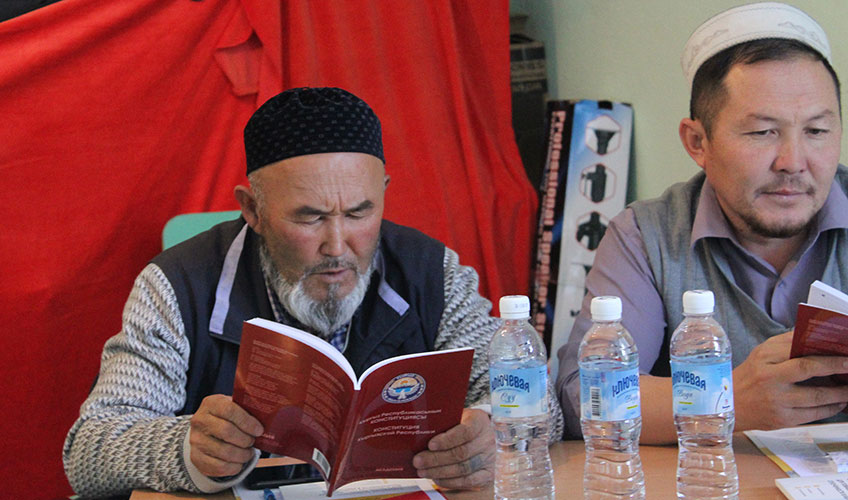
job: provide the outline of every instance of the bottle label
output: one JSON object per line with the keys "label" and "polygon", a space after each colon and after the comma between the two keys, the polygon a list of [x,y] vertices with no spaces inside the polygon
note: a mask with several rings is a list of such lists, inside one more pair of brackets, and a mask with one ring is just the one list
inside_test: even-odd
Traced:
{"label": "bottle label", "polygon": [[538,367],[514,369],[499,369],[495,367],[490,367],[490,382],[492,405],[492,414],[496,417],[529,417],[547,414],[547,368],[544,364]]}
{"label": "bottle label", "polygon": [[675,415],[708,415],[733,411],[732,363],[728,361],[710,365],[671,361],[671,366],[673,389],[673,406]]}
{"label": "bottle label", "polygon": [[638,368],[619,370],[596,370],[580,368],[581,396],[581,417],[588,420],[611,421],[617,421],[637,418],[641,416],[640,405],[639,377]]}

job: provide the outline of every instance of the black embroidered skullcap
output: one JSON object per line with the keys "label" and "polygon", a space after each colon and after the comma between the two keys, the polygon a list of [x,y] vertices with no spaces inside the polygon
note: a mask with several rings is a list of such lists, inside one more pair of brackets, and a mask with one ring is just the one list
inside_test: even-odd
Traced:
{"label": "black embroidered skullcap", "polygon": [[265,102],[251,117],[244,130],[245,148],[248,174],[262,167],[288,158],[318,153],[339,152],[357,152],[373,155],[385,163],[383,151],[380,121],[368,104],[351,93],[339,88],[314,88],[304,87],[286,90]]}

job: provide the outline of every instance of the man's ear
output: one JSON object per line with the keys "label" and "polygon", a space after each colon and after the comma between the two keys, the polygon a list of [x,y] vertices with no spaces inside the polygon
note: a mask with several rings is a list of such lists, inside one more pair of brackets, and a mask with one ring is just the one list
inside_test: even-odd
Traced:
{"label": "man's ear", "polygon": [[690,157],[703,169],[705,165],[705,149],[708,145],[708,141],[704,127],[700,120],[694,120],[687,118],[681,120],[679,127],[679,135],[683,145]]}
{"label": "man's ear", "polygon": [[389,185],[391,179],[390,175],[386,174],[384,176],[384,191],[386,190]]}
{"label": "man's ear", "polygon": [[252,229],[259,234],[262,233],[258,230],[259,220],[258,208],[255,195],[251,187],[241,185],[237,185],[234,190],[235,197],[240,206],[243,218]]}

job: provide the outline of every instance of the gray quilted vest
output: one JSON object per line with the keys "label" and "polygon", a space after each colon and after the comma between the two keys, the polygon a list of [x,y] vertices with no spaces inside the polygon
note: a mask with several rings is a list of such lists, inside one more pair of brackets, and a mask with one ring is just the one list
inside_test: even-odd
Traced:
{"label": "gray quilted vest", "polygon": [[[651,371],[652,375],[669,376],[668,345],[674,329],[682,319],[682,293],[691,289],[708,289],[714,292],[716,299],[716,319],[724,327],[731,341],[733,363],[734,367],[746,359],[754,347],[769,338],[787,331],[786,327],[774,320],[734,283],[729,264],[721,252],[715,252],[715,242],[708,238],[700,239],[690,251],[691,230],[705,175],[701,172],[688,181],[671,186],[658,199],[634,202],[630,206],[633,210],[639,227],[656,284],[665,306],[666,331],[662,349],[658,360]],[[848,289],[848,230],[829,230],[821,235],[827,238],[828,260],[824,274],[818,279],[842,291]],[[835,181],[848,193],[848,169],[840,164]]]}

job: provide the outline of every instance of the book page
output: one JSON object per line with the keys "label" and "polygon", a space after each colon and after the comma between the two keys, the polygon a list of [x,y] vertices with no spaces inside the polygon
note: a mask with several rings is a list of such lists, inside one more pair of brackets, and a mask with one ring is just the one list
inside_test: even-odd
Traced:
{"label": "book page", "polygon": [[781,478],[775,479],[775,483],[782,493],[790,500],[848,500],[848,474],[836,474],[810,477],[788,478]]}
{"label": "book page", "polygon": [[363,374],[356,413],[359,417],[351,434],[350,451],[341,461],[339,484],[361,479],[417,477],[416,471],[412,466],[412,456],[425,449],[428,441],[434,436],[458,424],[464,406],[474,349],[466,348],[402,356],[379,363]]}
{"label": "book page", "polygon": [[331,496],[327,496],[328,490],[326,484],[318,482],[282,486],[278,488],[283,500],[335,500],[339,499],[356,500],[383,500],[394,498],[405,500],[444,500],[444,496],[437,491],[434,483],[428,479],[376,479],[362,481],[339,488]]}
{"label": "book page", "polygon": [[351,380],[358,389],[357,377],[353,368],[341,352],[329,343],[314,335],[292,327],[276,322],[261,318],[254,318],[246,322],[259,326],[293,338],[317,350],[332,360],[347,373]]}
{"label": "book page", "polygon": [[848,423],[832,423],[830,424],[808,425],[797,427],[780,429],[769,431],[753,430],[744,432],[763,453],[779,466],[788,476],[801,477],[848,472],[848,466],[845,462],[845,456],[848,451]]}
{"label": "book page", "polygon": [[[306,342],[301,334],[311,336],[304,332],[286,327],[296,333],[281,330],[282,325],[262,320],[251,320],[244,324],[232,399],[263,423],[265,433],[256,439],[255,446],[262,450],[303,460],[319,467],[328,476],[341,448],[341,440],[348,414],[355,396],[354,384],[349,372],[325,355],[325,351],[314,348],[315,342]],[[267,323],[272,323],[274,329],[266,328]]]}
{"label": "book page", "polygon": [[810,287],[807,304],[843,313],[848,315],[848,295],[816,279]]}

